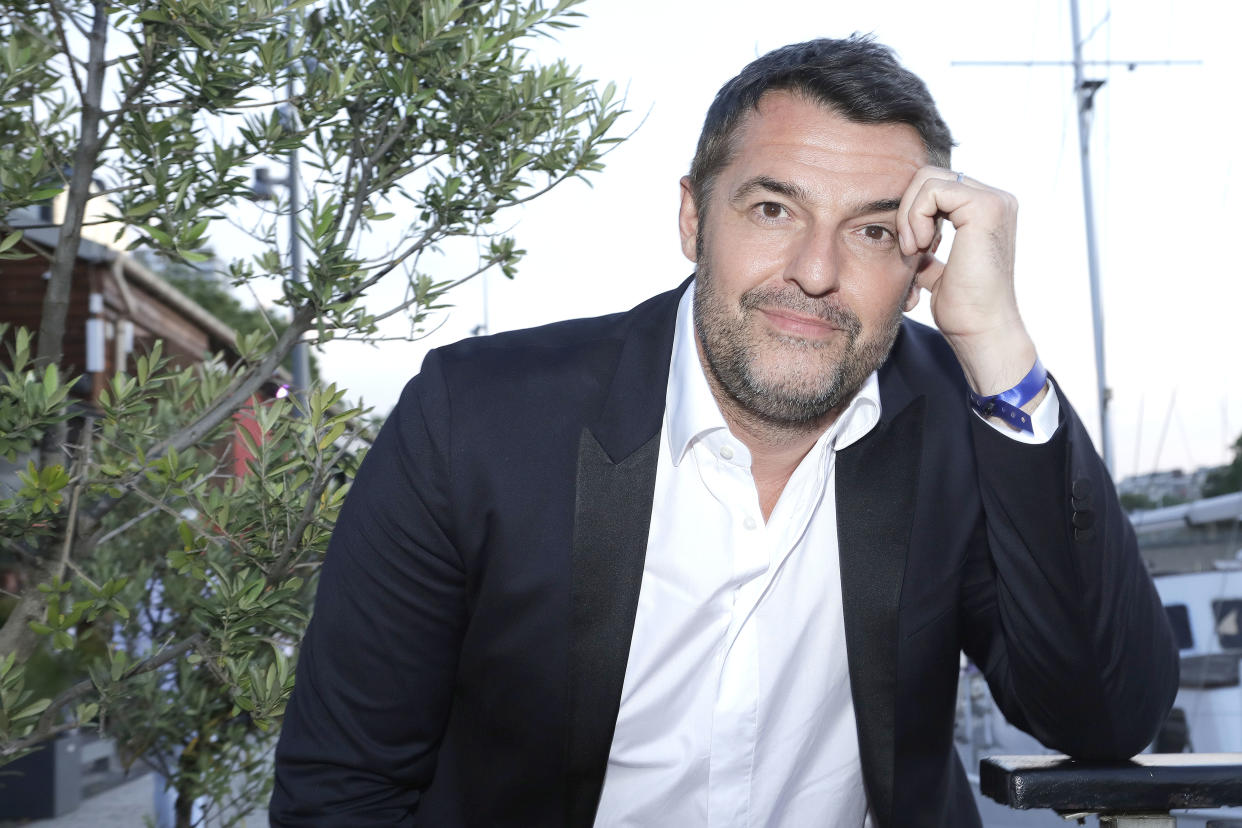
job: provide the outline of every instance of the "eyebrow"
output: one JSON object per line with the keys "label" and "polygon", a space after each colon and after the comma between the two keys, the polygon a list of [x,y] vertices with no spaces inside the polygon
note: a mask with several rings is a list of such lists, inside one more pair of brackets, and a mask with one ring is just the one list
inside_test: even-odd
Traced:
{"label": "eyebrow", "polygon": [[[773,178],[765,175],[758,175],[746,180],[734,191],[731,200],[737,202],[758,191],[766,191],[804,203],[812,200],[809,192],[798,184]],[[854,215],[895,212],[900,204],[900,198],[885,198],[859,204],[854,208]]]}
{"label": "eyebrow", "polygon": [[757,191],[763,190],[787,197],[796,201],[805,202],[810,201],[810,195],[805,189],[795,183],[775,179],[765,175],[760,175],[751,178],[742,183],[734,192],[731,201],[738,201]]}
{"label": "eyebrow", "polygon": [[877,200],[859,205],[856,211],[856,215],[864,215],[874,213],[878,213],[895,212],[900,205],[900,198],[888,198]]}

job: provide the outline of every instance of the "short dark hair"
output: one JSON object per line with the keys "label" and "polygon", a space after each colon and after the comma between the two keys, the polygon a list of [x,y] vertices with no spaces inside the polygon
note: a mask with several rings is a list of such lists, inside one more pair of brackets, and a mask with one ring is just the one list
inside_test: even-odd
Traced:
{"label": "short dark hair", "polygon": [[819,39],[775,49],[752,62],[721,88],[708,111],[689,174],[692,193],[699,212],[704,213],[715,177],[732,157],[734,135],[746,115],[757,108],[761,98],[768,92],[791,91],[829,108],[850,121],[866,124],[908,123],[920,134],[932,164],[948,168],[954,141],[924,82],[899,64],[890,48],[875,42],[872,36],[855,34],[846,39]]}

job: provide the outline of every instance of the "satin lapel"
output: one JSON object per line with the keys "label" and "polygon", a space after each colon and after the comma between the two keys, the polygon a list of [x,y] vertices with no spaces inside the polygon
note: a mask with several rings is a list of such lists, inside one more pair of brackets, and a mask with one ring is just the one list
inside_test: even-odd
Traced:
{"label": "satin lapel", "polygon": [[650,522],[667,381],[678,303],[689,282],[645,303],[627,315],[628,331],[597,416],[579,436],[571,575],[568,683],[567,782],[566,823],[572,827],[590,828],[594,822],[618,711],[636,613]]}
{"label": "satin lapel", "polygon": [[[923,438],[924,400],[919,397],[895,412],[890,421],[880,423],[867,437],[839,452],[836,458],[836,492],[840,562],[847,651],[863,771],[870,804],[879,826],[891,826],[894,794],[897,662],[898,654],[898,609],[915,506]],[[887,408],[898,399],[886,396],[882,404]]]}
{"label": "satin lapel", "polygon": [[649,529],[658,456],[659,432],[631,455],[615,464],[588,429],[583,430],[579,444],[571,584],[571,617],[569,663],[567,825],[588,828],[593,824],[616,720],[638,601]]}

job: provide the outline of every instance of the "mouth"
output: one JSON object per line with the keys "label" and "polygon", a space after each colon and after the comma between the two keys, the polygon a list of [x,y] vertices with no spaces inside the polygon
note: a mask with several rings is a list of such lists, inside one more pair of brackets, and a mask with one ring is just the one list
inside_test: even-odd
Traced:
{"label": "mouth", "polygon": [[805,314],[779,307],[758,308],[759,312],[771,328],[783,335],[807,339],[825,339],[843,330],[840,326],[822,318]]}

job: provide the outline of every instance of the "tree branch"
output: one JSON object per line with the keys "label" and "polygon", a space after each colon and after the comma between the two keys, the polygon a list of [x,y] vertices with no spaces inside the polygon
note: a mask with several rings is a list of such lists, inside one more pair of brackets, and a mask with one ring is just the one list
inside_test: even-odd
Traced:
{"label": "tree branch", "polygon": [[[55,733],[78,726],[77,723],[68,723],[57,726],[53,725],[55,714],[65,706],[97,689],[92,679],[84,679],[58,695],[43,713],[33,732],[20,740],[0,747],[0,756],[9,756],[40,743]],[[121,674],[118,683],[155,670],[185,654],[189,650],[198,648],[205,643],[204,633],[198,632],[179,643],[133,666]]]}
{"label": "tree branch", "polygon": [[[316,479],[312,488],[308,493],[302,512],[297,523],[290,532],[276,561],[266,573],[267,586],[274,586],[287,575],[287,571],[306,531],[314,521],[319,500],[331,479],[333,474],[327,473],[336,463],[323,466],[321,458],[316,459]],[[337,454],[337,460],[343,454],[343,450]]]}
{"label": "tree branch", "polygon": [[77,60],[70,49],[64,29],[60,10],[56,2],[51,2],[49,5],[62,52],[66,58],[68,72],[78,93],[80,100],[85,100],[85,91],[75,65]]}
{"label": "tree branch", "polygon": [[[72,11],[61,9],[62,15],[69,20],[69,21],[79,33],[82,37],[90,37],[90,31],[78,22]],[[58,6],[57,0],[51,0],[51,5]]]}
{"label": "tree branch", "polygon": [[87,199],[102,145],[99,134],[103,85],[105,72],[103,65],[108,31],[108,8],[105,0],[93,0],[94,18],[90,35],[87,79],[82,105],[79,142],[74,153],[72,174],[67,196],[64,219],[50,270],[50,276],[41,317],[35,366],[40,369],[61,359],[72,277],[81,240],[80,235]]}
{"label": "tree branch", "polygon": [[91,538],[91,547],[98,546],[122,534],[143,521],[160,511],[160,507],[152,507],[147,510],[132,518],[114,529],[103,534],[97,538]]}
{"label": "tree branch", "polygon": [[338,301],[350,301],[357,298],[411,256],[419,252],[434,241],[443,229],[438,218],[424,232],[420,238],[409,246],[395,258],[389,261],[366,279],[357,287],[343,294]]}
{"label": "tree branch", "polygon": [[[10,230],[60,228],[62,224],[54,223],[24,224],[10,224],[6,222],[0,222],[0,226]],[[121,218],[114,218],[114,219],[86,221],[80,223],[81,227],[95,226],[109,224],[114,224],[120,222]]]}
{"label": "tree branch", "polygon": [[[499,261],[488,258],[485,263],[470,273],[447,284],[441,292],[446,292],[467,282],[496,266]],[[373,321],[377,322],[402,312],[419,302],[418,297],[406,300],[382,313],[373,317]]]}
{"label": "tree branch", "polygon": [[82,430],[86,439],[81,453],[77,459],[77,471],[70,499],[67,524],[65,529],[59,562],[53,574],[53,578],[61,578],[68,562],[77,521],[79,496],[84,482],[85,471],[90,462],[93,443],[93,431],[95,418],[89,414],[85,417]]}
{"label": "tree branch", "polygon": [[[197,104],[198,108],[202,108],[201,101],[190,98],[180,98],[164,101],[142,101],[131,99],[125,101],[118,108],[104,112],[105,117],[111,117],[140,109],[151,109],[163,107],[183,107]],[[236,103],[228,105],[228,110],[239,109],[255,109],[275,106],[292,101],[291,97],[277,100],[246,103]]]}
{"label": "tree branch", "polygon": [[[155,65],[150,59],[150,55],[139,55],[145,58],[141,72],[134,76],[129,84],[123,91],[121,95],[121,103],[117,111],[123,111],[146,87],[154,71]],[[101,138],[101,142],[105,144],[109,141],[122,119],[113,117],[108,123]],[[148,51],[154,48],[147,42]]]}
{"label": "tree branch", "polygon": [[297,341],[311,326],[317,313],[313,306],[306,304],[297,309],[289,325],[272,348],[263,358],[234,382],[193,422],[179,430],[147,451],[147,457],[152,459],[160,457],[171,448],[179,451],[196,444],[215,427],[229,417],[271,377]]}
{"label": "tree branch", "polygon": [[107,61],[105,65],[108,68],[126,63],[135,59],[141,57],[141,53],[136,51],[130,53],[112,58]]}

